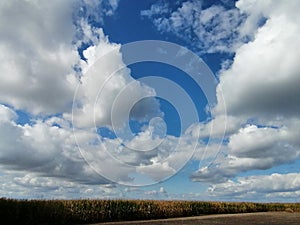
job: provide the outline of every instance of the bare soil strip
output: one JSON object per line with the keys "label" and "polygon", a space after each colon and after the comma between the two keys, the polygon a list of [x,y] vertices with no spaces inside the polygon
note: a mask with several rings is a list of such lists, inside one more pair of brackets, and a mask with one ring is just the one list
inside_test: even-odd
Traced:
{"label": "bare soil strip", "polygon": [[141,225],[198,225],[225,225],[229,224],[256,225],[300,225],[300,213],[278,212],[262,212],[260,213],[255,213],[233,214],[210,215],[191,217],[177,218],[165,219],[153,220],[133,221],[113,222],[103,223],[99,223],[99,225],[118,225],[122,224]]}

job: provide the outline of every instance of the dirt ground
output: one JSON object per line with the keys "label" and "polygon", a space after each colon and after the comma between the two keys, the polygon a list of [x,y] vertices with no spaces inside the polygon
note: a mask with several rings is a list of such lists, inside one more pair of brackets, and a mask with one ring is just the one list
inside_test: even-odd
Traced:
{"label": "dirt ground", "polygon": [[105,224],[108,225],[122,225],[120,224],[131,225],[227,225],[231,224],[244,225],[300,225],[300,213],[278,212],[263,212],[261,213],[234,214],[222,215],[216,215],[202,216],[182,218],[176,218],[160,220],[142,221],[117,222],[101,223],[101,225]]}

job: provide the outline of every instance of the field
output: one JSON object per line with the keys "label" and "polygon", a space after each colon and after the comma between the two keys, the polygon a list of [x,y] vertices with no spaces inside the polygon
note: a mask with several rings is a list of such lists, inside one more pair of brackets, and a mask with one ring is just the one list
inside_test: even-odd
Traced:
{"label": "field", "polygon": [[229,225],[233,224],[254,225],[252,224],[259,225],[299,225],[300,217],[300,213],[278,212],[259,212],[257,213],[231,214],[214,215],[178,218],[159,220],[142,221],[118,222],[101,223],[101,225],[161,225]]}
{"label": "field", "polygon": [[86,224],[115,221],[123,221],[142,220],[159,219],[196,216],[215,214],[229,214],[259,212],[300,212],[300,203],[296,204],[270,203],[266,204],[260,203],[242,202],[238,203],[228,202],[210,202],[188,201],[165,201],[143,200],[29,200],[0,199],[0,217],[10,224]]}

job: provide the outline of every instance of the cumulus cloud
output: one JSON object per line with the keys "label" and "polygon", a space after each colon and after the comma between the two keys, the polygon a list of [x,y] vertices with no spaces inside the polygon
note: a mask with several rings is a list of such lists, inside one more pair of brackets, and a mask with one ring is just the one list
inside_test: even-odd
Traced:
{"label": "cumulus cloud", "polygon": [[[156,116],[163,117],[158,100],[154,99],[155,90],[132,78],[129,70],[123,62],[119,44],[111,43],[101,28],[93,27],[86,18],[90,17],[101,24],[103,16],[112,15],[118,5],[118,1],[96,1],[92,0],[39,2],[35,1],[18,1],[0,2],[0,49],[2,53],[0,68],[0,163],[2,168],[0,191],[5,197],[17,192],[22,196],[34,186],[41,194],[45,190],[52,191],[56,197],[69,196],[68,190],[86,196],[115,196],[119,194],[105,177],[107,173],[117,181],[131,183],[137,173],[155,181],[174,174],[196,149],[195,160],[201,160],[200,167],[190,178],[194,181],[207,181],[215,183],[210,190],[212,195],[219,195],[225,189],[224,193],[232,195],[229,189],[237,189],[238,193],[251,192],[249,187],[259,186],[265,196],[299,196],[298,174],[260,176],[230,180],[242,172],[259,169],[264,170],[295,161],[300,156],[299,79],[299,28],[300,19],[297,9],[300,3],[296,0],[286,4],[275,0],[266,2],[243,0],[237,1],[236,8],[228,9],[220,4],[203,9],[199,1],[186,1],[173,12],[168,4],[153,4],[149,10],[142,11],[142,16],[152,18],[159,31],[173,33],[180,38],[192,41],[198,50],[208,52],[235,52],[234,60],[220,71],[220,82],[217,89],[218,104],[213,108],[214,118],[206,123],[193,125],[180,137],[159,134],[154,136],[151,126],[142,130],[135,138],[125,136],[123,140],[100,137],[95,128],[105,127],[120,133],[129,129],[128,119],[144,122]],[[17,123],[19,109],[30,113],[31,121],[24,124]],[[161,145],[150,151],[131,151],[142,146],[147,150],[153,148],[153,143]],[[198,137],[205,139],[198,147],[193,144]],[[161,188],[151,194],[166,195],[165,190]],[[77,50],[86,44],[90,47],[82,50],[83,60]],[[274,185],[263,188],[266,179]],[[207,147],[206,140],[210,135],[212,140]],[[77,87],[72,113],[73,94]],[[91,8],[96,8],[100,11],[95,14]],[[74,3],[78,8],[74,15]],[[72,137],[75,132],[76,143]],[[227,110],[227,115],[222,114]]]}
{"label": "cumulus cloud", "polygon": [[[300,83],[298,72],[300,67],[296,61],[299,53],[296,50],[300,44],[299,39],[299,18],[297,18],[294,11],[293,4],[288,7],[284,4],[272,2],[274,10],[268,10],[267,20],[264,26],[257,31],[254,41],[244,45],[236,51],[234,62],[231,68],[222,73],[220,85],[218,90],[219,98],[221,91],[225,99],[227,109],[229,114],[244,114],[248,116],[274,118],[282,116],[296,116],[299,111],[299,105],[298,96],[300,95],[298,87]],[[243,1],[237,5],[243,9]],[[258,2],[257,10],[263,10]],[[228,88],[233,86],[239,88]]]}
{"label": "cumulus cloud", "polygon": [[0,122],[9,122],[16,119],[17,118],[17,114],[12,110],[6,106],[2,105],[0,105]]}
{"label": "cumulus cloud", "polygon": [[[130,75],[130,71],[123,62],[120,50],[121,45],[109,42],[108,38],[104,34],[102,28],[95,28],[84,22],[82,24],[82,31],[87,40],[84,42],[91,41],[92,45],[82,52],[86,60],[81,62],[82,74],[78,83],[73,104],[73,112],[64,115],[68,120],[72,120],[75,127],[92,127],[95,125],[99,127],[112,127],[112,119],[116,128],[124,127],[129,118],[133,119],[137,118],[142,120],[146,116],[150,118],[161,115],[159,108],[159,103],[153,98],[156,95],[155,90],[133,79]],[[130,114],[130,110],[134,105],[139,105],[134,112]],[[147,97],[152,97],[147,101],[139,101]]]}
{"label": "cumulus cloud", "polygon": [[[13,0],[0,3],[0,49],[2,53],[0,57],[1,62],[0,67],[1,80],[0,89],[0,102],[10,105],[17,109],[25,110],[34,114],[41,114],[46,115],[60,113],[69,110],[71,105],[74,91],[74,78],[75,80],[74,69],[75,65],[79,63],[80,59],[77,49],[77,45],[84,41],[86,35],[81,32],[81,24],[85,17],[90,16],[89,9],[99,5],[97,13],[99,19],[105,13],[111,14],[117,8],[118,0],[96,2],[96,1],[81,0],[71,1],[45,1],[39,2],[34,0],[28,1],[17,1]],[[77,9],[85,11],[80,13]],[[79,42],[74,46],[74,42]]]}
{"label": "cumulus cloud", "polygon": [[[144,129],[133,138],[121,140],[130,147],[136,148],[147,145],[151,151],[154,140],[165,143],[152,151],[135,152],[125,147],[119,140],[101,137],[94,128],[103,127],[118,129],[128,128],[128,119],[146,122],[156,116],[162,117],[159,102],[153,98],[156,94],[155,90],[132,78],[129,70],[123,62],[119,44],[111,43],[101,28],[93,27],[86,18],[90,14],[89,7],[104,7],[103,2],[89,1],[81,1],[60,3],[55,1],[39,5],[34,1],[18,2],[12,1],[8,3],[1,3],[3,21],[0,26],[5,31],[0,40],[0,45],[4,52],[10,50],[3,59],[1,66],[3,79],[1,91],[0,117],[0,163],[5,173],[22,171],[20,177],[14,180],[13,185],[32,186],[57,189],[58,184],[68,187],[67,183],[85,185],[106,184],[111,182],[106,179],[107,173],[117,181],[130,182],[133,178],[129,175],[134,173],[147,174],[155,181],[161,180],[162,176],[171,176],[180,168],[182,161],[191,156],[193,148],[188,151],[184,149],[191,146],[189,137],[184,138],[178,148],[179,138],[170,136],[163,138],[167,128],[162,126],[163,131],[159,130],[152,120],[148,129]],[[30,113],[30,121],[24,124],[17,124],[18,115],[17,110]],[[21,24],[23,28],[16,31],[9,28],[8,23],[3,23],[10,20],[16,25]],[[82,52],[84,59],[79,58],[78,49],[84,44],[90,45]],[[79,16],[73,10],[72,5],[84,7],[78,9],[84,11]],[[117,1],[110,1],[113,11],[117,6]],[[112,13],[103,9],[100,13],[108,15]],[[170,158],[170,163],[163,161],[166,156]],[[125,161],[125,163],[115,162],[115,158]],[[16,7],[21,8],[17,15]],[[11,34],[15,38],[7,38]],[[127,162],[133,167],[127,167]],[[31,174],[24,177],[24,173]],[[74,91],[76,94],[73,101]]]}
{"label": "cumulus cloud", "polygon": [[[12,120],[8,120],[14,113],[11,109],[2,106],[0,111],[9,114],[6,121],[0,123],[0,138],[0,161],[1,165],[4,170],[31,171],[44,176],[65,178],[66,180],[75,181],[82,183],[107,183],[107,181],[99,176],[90,169],[80,154],[74,142],[72,130],[70,126],[64,128],[60,127],[59,119],[52,118],[47,121],[37,121],[32,125],[27,124],[23,125],[16,124],[15,121],[16,117]],[[82,132],[82,141],[86,141],[90,139],[91,134],[87,132]]]}
{"label": "cumulus cloud", "polygon": [[300,173],[294,173],[282,174],[274,173],[270,175],[261,175],[245,177],[238,178],[236,181],[230,180],[224,183],[212,185],[208,190],[208,193],[212,196],[224,196],[241,197],[245,199],[266,199],[271,197],[275,198],[282,197],[291,199],[295,198],[299,198],[300,182]]}
{"label": "cumulus cloud", "polygon": [[165,191],[164,187],[160,187],[158,190],[154,190],[146,191],[144,194],[155,198],[166,197],[168,196],[168,194],[166,190]]}
{"label": "cumulus cloud", "polygon": [[[195,181],[223,182],[241,172],[260,169],[264,170],[292,162],[299,158],[300,147],[298,139],[299,135],[298,125],[300,120],[299,115],[299,65],[296,60],[300,56],[298,51],[300,32],[299,26],[300,18],[295,9],[296,5],[300,6],[298,1],[291,1],[291,5],[275,1],[266,2],[241,0],[235,4],[242,12],[248,14],[248,18],[242,27],[246,30],[253,30],[250,24],[262,18],[266,18],[265,22],[255,33],[253,41],[244,44],[237,49],[231,67],[220,71],[220,82],[217,88],[218,103],[214,109],[215,117],[210,123],[220,121],[221,118],[230,118],[229,129],[225,130],[225,141],[222,145],[220,153],[213,164],[209,166],[201,167],[191,178]],[[221,114],[226,106],[227,115]],[[201,131],[205,131],[205,124]]]}
{"label": "cumulus cloud", "polygon": [[78,195],[84,198],[94,198],[98,197],[105,198],[113,198],[120,195],[119,191],[117,190],[115,185],[108,184],[98,185],[94,185],[82,184],[75,182],[68,181],[54,177],[41,177],[40,174],[17,171],[2,173],[1,180],[0,188],[0,192],[1,196],[12,198],[16,198],[43,199],[51,199],[55,198],[60,199],[78,199]]}
{"label": "cumulus cloud", "polygon": [[[117,139],[103,138],[92,148],[89,146],[83,146],[80,150],[87,161],[100,175],[102,174],[109,179],[124,184],[137,186],[159,182],[175,174],[192,156],[197,146],[197,139],[193,138],[189,135],[183,135],[180,137],[176,137],[169,135],[159,139],[148,138],[142,141],[137,139],[133,139],[128,143]],[[132,149],[131,146],[142,146],[137,149]],[[140,135],[148,135],[141,132]],[[153,146],[153,142],[158,145]],[[112,172],[111,168],[115,168]]]}
{"label": "cumulus cloud", "polygon": [[[3,174],[8,174],[12,171],[25,171],[19,173],[27,173],[32,172],[34,176],[64,178],[66,182],[93,183],[107,183],[107,181],[91,171],[76,148],[72,135],[70,122],[60,117],[50,115],[59,114],[69,110],[72,102],[76,78],[73,67],[80,59],[76,47],[72,42],[77,29],[73,23],[73,6],[79,2],[67,1],[44,1],[40,2],[34,1],[10,1],[0,3],[0,14],[1,20],[0,25],[1,33],[0,37],[1,59],[0,69],[1,83],[0,112],[1,116],[0,131],[0,161]],[[31,121],[23,125],[17,124],[18,114],[14,109],[18,109],[31,113]],[[37,114],[42,115],[39,119],[34,118]],[[40,182],[40,178],[36,178],[36,182]]]}
{"label": "cumulus cloud", "polygon": [[300,135],[297,125],[293,126],[277,128],[267,127],[258,127],[255,125],[247,125],[246,127],[240,128],[238,132],[229,136],[227,143],[220,146],[209,145],[209,148],[214,148],[219,147],[219,150],[212,161],[212,164],[208,165],[200,165],[199,170],[192,175],[191,179],[195,181],[222,182],[237,175],[241,172],[252,170],[264,170],[272,168],[276,166],[293,162],[300,157],[299,141],[296,139]]}
{"label": "cumulus cloud", "polygon": [[[115,100],[119,95],[121,104],[116,109],[115,119],[120,122],[120,126],[129,119],[122,108],[127,105],[136,106],[129,116],[133,119],[141,120],[160,114],[158,102],[153,98],[155,91],[151,88],[133,79],[130,75],[130,71],[123,62],[120,50],[120,45],[110,42],[101,28],[96,28],[89,24],[87,17],[91,16],[100,23],[102,15],[111,15],[116,9],[119,1],[64,1],[38,2],[34,1],[13,1],[0,3],[0,25],[1,33],[0,37],[1,61],[0,67],[1,73],[0,96],[0,162],[3,173],[7,179],[12,178],[11,173],[19,173],[20,177],[10,182],[2,180],[13,187],[20,184],[24,188],[31,186],[57,189],[60,184],[67,190],[69,182],[74,186],[79,183],[83,188],[94,189],[83,186],[111,183],[102,174],[112,174],[122,180],[130,180],[129,173],[133,171],[121,166],[112,172],[111,168],[112,162],[103,152],[103,147],[99,141],[99,136],[94,129],[94,109],[96,113],[96,126],[111,126],[111,109]],[[93,170],[93,165],[88,164],[82,155],[79,148],[86,149],[101,160],[101,173],[99,174]],[[17,124],[18,114],[17,109],[28,114],[30,120],[22,124]],[[80,58],[78,51],[84,44],[91,45],[83,51],[84,60]],[[75,89],[80,89],[77,93],[73,116],[71,111]],[[104,88],[101,98],[97,99],[102,84],[107,84]],[[98,14],[91,15],[93,7],[99,8]],[[131,86],[125,93],[120,93],[127,85]],[[145,101],[138,102],[142,97],[152,97]],[[99,193],[88,189],[88,193]],[[76,143],[73,136],[75,129]],[[109,145],[109,139],[104,143]],[[8,187],[3,187],[4,193]],[[125,94],[125,98],[120,94]],[[112,74],[113,78],[109,80]]]}
{"label": "cumulus cloud", "polygon": [[8,1],[0,3],[0,28],[1,32],[0,39],[1,58],[0,71],[1,76],[0,93],[0,101],[16,108],[26,110],[34,114],[41,113],[47,114],[52,113],[58,113],[66,109],[72,98],[73,92],[72,86],[69,81],[72,71],[72,67],[79,59],[76,49],[70,44],[72,40],[74,31],[70,9],[72,6],[71,1],[66,1],[62,2],[58,1],[45,2],[29,1]]}

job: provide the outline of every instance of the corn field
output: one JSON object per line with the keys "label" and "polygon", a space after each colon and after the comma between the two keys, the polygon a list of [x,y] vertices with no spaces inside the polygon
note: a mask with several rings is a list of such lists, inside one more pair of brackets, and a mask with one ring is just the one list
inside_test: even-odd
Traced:
{"label": "corn field", "polygon": [[190,201],[166,201],[144,200],[15,200],[2,198],[0,201],[0,215],[3,221],[7,221],[5,224],[81,224],[114,221],[156,219],[177,217],[194,216],[209,214],[243,213],[256,212],[277,211],[300,212],[300,203],[293,204],[275,203],[261,203],[241,202],[237,203],[231,202],[212,202]]}

